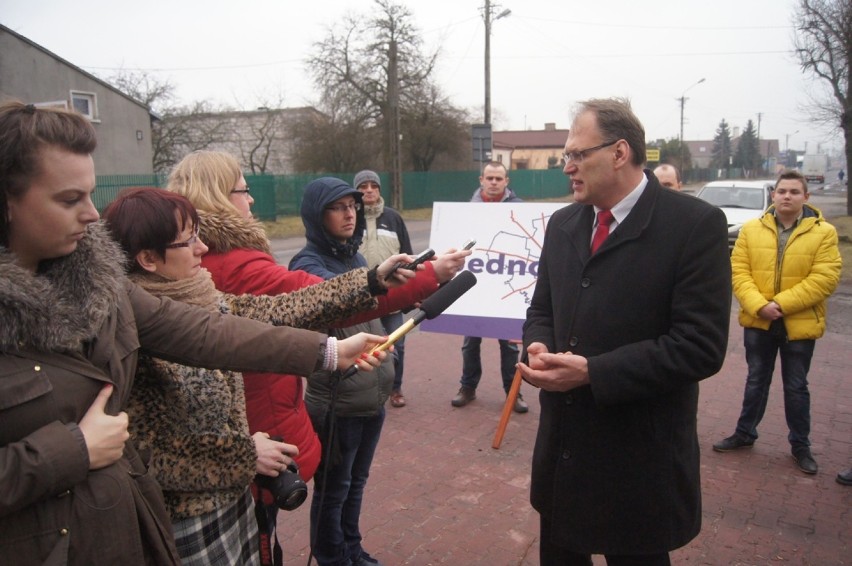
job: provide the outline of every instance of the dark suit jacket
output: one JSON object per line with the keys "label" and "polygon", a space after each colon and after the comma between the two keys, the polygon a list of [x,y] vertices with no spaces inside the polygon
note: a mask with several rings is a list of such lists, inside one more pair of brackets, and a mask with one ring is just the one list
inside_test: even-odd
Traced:
{"label": "dark suit jacket", "polygon": [[689,195],[661,187],[648,170],[649,183],[635,207],[592,257],[589,250],[594,211],[590,205],[573,204],[555,213],[547,226],[537,284],[524,327],[524,345],[541,341],[553,352],[572,352],[587,358],[591,384],[566,393],[540,391],[541,415],[533,459],[531,499],[533,506],[551,520],[557,543],[579,552],[614,554],[658,553],[682,546],[699,532],[701,519],[699,461],[696,420],[699,381],[716,373],[724,361],[730,316],[731,278],[725,217],[720,210]]}

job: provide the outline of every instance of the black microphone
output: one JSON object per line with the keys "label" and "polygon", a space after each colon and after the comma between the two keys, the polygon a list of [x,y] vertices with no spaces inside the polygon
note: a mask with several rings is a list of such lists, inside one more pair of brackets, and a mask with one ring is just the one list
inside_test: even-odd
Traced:
{"label": "black microphone", "polygon": [[[474,286],[477,282],[475,275],[469,271],[463,271],[422,302],[418,312],[392,333],[388,337],[387,341],[377,346],[370,351],[370,355],[378,351],[385,351],[397,341],[425,319],[432,320],[441,314],[453,303]],[[343,374],[344,378],[353,376],[359,369],[356,363]]]}

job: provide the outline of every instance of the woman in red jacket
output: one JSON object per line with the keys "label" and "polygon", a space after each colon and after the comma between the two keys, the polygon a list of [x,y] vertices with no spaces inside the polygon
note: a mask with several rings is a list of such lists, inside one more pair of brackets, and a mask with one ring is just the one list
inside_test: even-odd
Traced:
{"label": "woman in red jacket", "polygon": [[[228,153],[212,151],[197,151],[188,155],[177,164],[170,175],[167,188],[188,198],[197,209],[200,217],[199,236],[209,247],[209,251],[202,259],[202,264],[211,274],[218,290],[236,294],[273,295],[290,292],[323,281],[319,277],[300,271],[291,271],[275,262],[263,226],[252,217],[250,207],[254,201],[236,159]],[[260,379],[245,373],[245,389],[248,421],[251,433],[262,431],[299,447],[299,454],[296,458],[303,479],[309,480],[317,469],[321,454],[320,443],[303,404],[303,380],[279,374],[266,374]],[[341,328],[410,307],[423,300],[463,267],[468,251],[452,251],[426,264],[426,269],[402,287],[390,290],[387,295],[379,297],[379,308],[337,323]],[[274,520],[277,510],[272,507],[269,517]]]}

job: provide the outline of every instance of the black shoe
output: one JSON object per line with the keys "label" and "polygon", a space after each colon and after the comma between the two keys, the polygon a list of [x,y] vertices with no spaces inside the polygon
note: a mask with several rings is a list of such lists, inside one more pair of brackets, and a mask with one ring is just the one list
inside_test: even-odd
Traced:
{"label": "black shoe", "polygon": [[838,473],[836,477],[836,482],[842,485],[852,486],[852,467],[846,470]]}
{"label": "black shoe", "polygon": [[796,462],[799,469],[805,473],[810,474],[816,474],[818,470],[818,467],[808,447],[801,447],[793,450],[792,456]]}
{"label": "black shoe", "polygon": [[515,400],[513,408],[514,412],[519,413],[527,413],[529,410],[528,404],[524,400],[521,394],[519,392]]}
{"label": "black shoe", "polygon": [[360,556],[356,559],[351,561],[352,566],[383,566],[380,562],[365,552],[362,552]]}
{"label": "black shoe", "polygon": [[750,448],[754,445],[754,440],[745,438],[736,433],[713,445],[713,450],[720,452],[727,452],[743,448]]}
{"label": "black shoe", "polygon": [[476,399],[475,389],[466,386],[462,386],[459,390],[457,394],[451,401],[451,405],[455,407],[462,407],[466,405],[472,401]]}

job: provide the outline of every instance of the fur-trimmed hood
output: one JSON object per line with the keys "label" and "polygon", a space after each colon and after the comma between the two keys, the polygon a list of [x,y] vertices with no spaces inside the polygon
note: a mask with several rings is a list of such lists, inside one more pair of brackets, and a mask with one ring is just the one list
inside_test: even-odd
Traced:
{"label": "fur-trimmed hood", "polygon": [[89,225],[87,234],[79,243],[76,250],[67,256],[41,262],[37,275],[15,264],[15,255],[5,247],[0,247],[0,351],[13,351],[28,348],[44,351],[76,352],[81,350],[83,342],[94,337],[114,308],[121,293],[125,292],[126,281],[124,272],[125,258],[120,248],[110,237],[102,222]]}
{"label": "fur-trimmed hood", "polygon": [[252,219],[245,219],[235,214],[220,212],[209,212],[198,210],[200,219],[199,228],[199,237],[209,248],[211,253],[224,253],[237,249],[244,248],[258,250],[272,255],[268,240],[262,225],[259,221]]}

